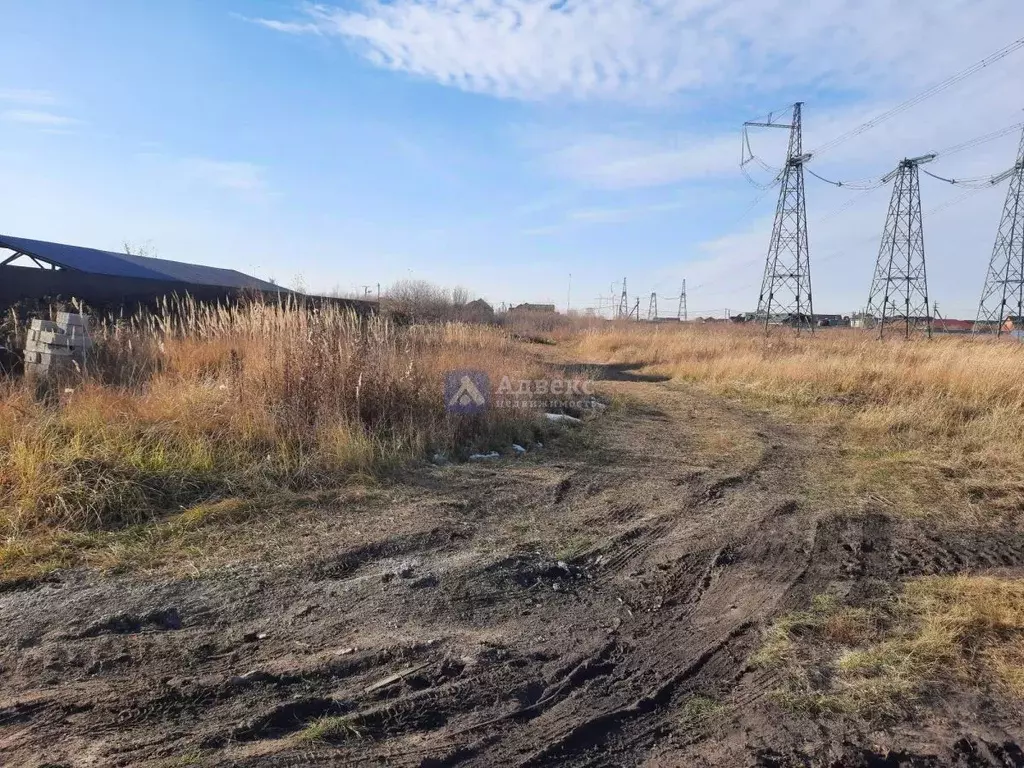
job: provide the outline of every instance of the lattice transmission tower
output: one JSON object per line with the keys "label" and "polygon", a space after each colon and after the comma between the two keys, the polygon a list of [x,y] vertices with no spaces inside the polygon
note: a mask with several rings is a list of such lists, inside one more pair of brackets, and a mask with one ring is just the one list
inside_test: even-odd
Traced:
{"label": "lattice transmission tower", "polygon": [[679,300],[677,315],[678,320],[683,321],[688,321],[687,300],[686,282],[685,278],[682,282],[681,292]]}
{"label": "lattice transmission tower", "polygon": [[[998,337],[1002,335],[1005,321],[1010,315],[1019,318],[1024,314],[1024,136],[1023,134],[1014,169],[992,180],[994,184],[1009,176],[1011,180],[981,299],[974,332],[995,332]],[[1022,323],[1018,319],[1014,324],[1018,326]]]}
{"label": "lattice transmission tower", "polygon": [[802,102],[794,104],[791,125],[770,122],[747,122],[744,126],[789,128],[790,134],[786,163],[781,173],[781,185],[756,316],[764,323],[766,332],[772,323],[784,323],[813,330],[814,326],[804,181],[804,166],[811,156],[803,152],[802,139]]}
{"label": "lattice transmission tower", "polygon": [[628,301],[627,286],[627,280],[624,276],[622,284],[622,289],[616,314],[617,319],[628,318],[630,314],[630,310]]}
{"label": "lattice transmission tower", "polygon": [[936,155],[931,154],[903,160],[898,167],[883,178],[883,182],[895,181],[867,306],[867,313],[874,316],[878,322],[879,338],[884,336],[887,325],[902,325],[906,339],[915,331],[924,330],[930,337],[932,329],[932,322],[928,293],[919,180],[919,166],[935,159]]}
{"label": "lattice transmission tower", "polygon": [[648,321],[654,321],[658,319],[658,311],[657,296],[656,292],[653,292],[650,297],[648,312]]}

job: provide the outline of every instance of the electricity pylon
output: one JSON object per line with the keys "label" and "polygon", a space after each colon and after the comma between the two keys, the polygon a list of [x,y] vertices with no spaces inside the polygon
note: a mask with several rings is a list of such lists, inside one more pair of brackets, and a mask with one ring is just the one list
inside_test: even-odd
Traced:
{"label": "electricity pylon", "polygon": [[879,338],[884,337],[887,322],[899,321],[904,325],[904,336],[908,339],[913,331],[924,329],[930,337],[932,329],[931,316],[928,294],[919,181],[919,166],[935,159],[935,153],[914,158],[905,159],[891,172],[882,179],[883,183],[895,181],[868,301],[867,312],[878,318]]}
{"label": "electricity pylon", "polygon": [[622,290],[616,316],[620,319],[624,318],[628,319],[630,313],[628,301],[627,288],[627,282],[624,276],[622,286]]}
{"label": "electricity pylon", "polygon": [[677,319],[681,321],[687,321],[687,305],[686,282],[684,278],[682,285],[677,316]]}
{"label": "electricity pylon", "polygon": [[[1024,313],[1024,135],[1022,135],[1017,161],[1013,168],[992,180],[993,185],[1009,177],[1011,180],[982,295],[974,332],[995,332],[998,336],[1002,336],[1004,324],[1008,316],[1021,317]],[[1021,325],[1018,319],[1014,325]]]}
{"label": "electricity pylon", "polygon": [[651,321],[657,320],[658,316],[657,299],[657,293],[652,293],[650,298],[648,312],[648,320]]}
{"label": "electricity pylon", "polygon": [[813,310],[804,184],[804,164],[811,158],[802,150],[802,102],[793,105],[792,124],[747,122],[745,126],[789,128],[790,134],[786,163],[781,175],[781,186],[758,305],[758,318],[764,322],[766,332],[773,321],[791,324],[798,328],[805,327],[813,331]]}

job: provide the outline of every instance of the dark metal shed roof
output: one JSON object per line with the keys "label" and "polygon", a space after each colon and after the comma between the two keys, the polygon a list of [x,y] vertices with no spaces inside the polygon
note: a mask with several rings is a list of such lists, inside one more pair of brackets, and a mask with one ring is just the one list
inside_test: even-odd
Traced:
{"label": "dark metal shed roof", "polygon": [[66,269],[92,274],[177,282],[199,285],[278,292],[287,292],[284,288],[237,271],[168,260],[137,256],[70,245],[0,235],[0,246],[29,256],[33,256]]}

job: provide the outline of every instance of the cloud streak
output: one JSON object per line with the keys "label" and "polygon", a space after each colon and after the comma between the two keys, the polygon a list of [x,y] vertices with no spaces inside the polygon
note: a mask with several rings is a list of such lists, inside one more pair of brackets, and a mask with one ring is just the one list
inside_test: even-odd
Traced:
{"label": "cloud streak", "polygon": [[189,158],[181,161],[181,166],[188,178],[212,187],[237,192],[254,194],[266,192],[268,188],[263,168],[253,163],[238,161],[224,161],[201,158]]}
{"label": "cloud streak", "polygon": [[0,117],[5,121],[46,128],[64,128],[80,124],[80,120],[48,111],[23,109],[12,109],[0,113]]}
{"label": "cloud streak", "polygon": [[57,99],[53,94],[47,91],[28,89],[0,88],[0,101],[9,102],[25,105],[36,106],[52,106],[57,104]]}
{"label": "cloud streak", "polygon": [[[918,82],[927,78],[931,66],[944,70],[952,59],[945,42],[956,42],[955,60],[984,55],[1007,37],[1008,20],[1021,17],[1018,0],[910,0],[896,5],[889,0],[817,0],[795,11],[789,0],[525,0],[364,0],[356,11],[327,5],[307,5],[297,20],[255,19],[255,23],[285,33],[326,35],[345,40],[374,65],[411,74],[468,91],[529,101],[555,98],[656,101],[680,94],[716,89],[723,97],[756,89],[808,86],[859,88],[885,78]],[[972,35],[962,35],[963,18],[972,18]]]}
{"label": "cloud streak", "polygon": [[547,152],[543,161],[555,174],[592,187],[615,190],[662,186],[690,180],[735,173],[739,155],[739,141],[736,134],[707,137],[674,137],[666,136],[643,139],[608,133],[594,133],[581,136]]}

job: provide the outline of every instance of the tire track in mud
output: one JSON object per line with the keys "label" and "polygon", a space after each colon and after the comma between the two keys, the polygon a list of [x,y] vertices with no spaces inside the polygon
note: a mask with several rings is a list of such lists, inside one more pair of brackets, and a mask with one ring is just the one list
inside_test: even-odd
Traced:
{"label": "tire track in mud", "polygon": [[[642,409],[608,414],[593,425],[598,448],[553,454],[547,463],[430,470],[408,493],[420,515],[412,527],[371,533],[353,541],[338,531],[318,549],[284,567],[235,573],[230,590],[214,581],[171,583],[135,592],[128,581],[66,586],[54,592],[0,594],[0,618],[12,618],[23,647],[0,655],[5,694],[0,700],[0,740],[21,755],[45,754],[58,766],[88,748],[102,765],[134,765],[199,749],[203,765],[266,767],[379,763],[400,766],[572,766],[640,764],[672,735],[678,748],[701,740],[678,729],[679,712],[695,696],[709,696],[743,710],[756,711],[777,680],[746,663],[764,624],[826,590],[857,595],[907,576],[1024,565],[1024,538],[1020,534],[928,531],[875,514],[826,514],[803,501],[804,466],[822,446],[804,432],[728,403],[646,382],[622,383],[646,403]],[[736,461],[698,465],[684,438],[693,429],[736,436],[736,444],[755,446]],[[324,717],[342,718],[347,727],[318,745],[296,740],[306,727]],[[169,616],[150,613],[153,604],[176,607],[181,626],[156,627],[161,621],[109,622],[110,605],[128,617]],[[775,745],[756,754],[744,740],[732,764],[772,764]],[[565,557],[552,554],[567,529],[595,539]],[[789,736],[772,724],[754,723],[777,739]],[[88,627],[127,627],[127,632],[88,632]],[[665,764],[686,763],[671,751]]]}
{"label": "tire track in mud", "polygon": [[[660,726],[662,713],[690,689],[739,678],[753,624],[748,611],[766,612],[789,587],[778,564],[764,563],[764,578],[751,578],[748,572],[724,579],[729,569],[745,561],[756,565],[764,553],[750,533],[763,529],[765,515],[773,515],[780,502],[730,505],[756,482],[767,487],[785,454],[766,449],[748,472],[707,479],[705,472],[690,476],[689,492],[679,495],[679,485],[668,479],[663,493],[670,508],[628,528],[581,560],[592,566],[594,580],[587,588],[631,595],[630,603],[652,589],[660,594],[650,610],[633,613],[611,630],[611,638],[571,664],[554,670],[543,688],[525,672],[520,679],[526,695],[516,707],[494,717],[470,716],[474,722],[454,730],[438,729],[443,745],[411,754],[409,763],[487,765],[506,760],[522,765],[589,763],[588,752],[611,741],[641,742]],[[611,512],[632,495],[631,483],[651,484],[646,474],[631,466],[632,476],[623,484],[621,469],[612,467],[612,481],[592,480],[589,487],[615,488],[605,503]],[[725,518],[733,530],[700,531],[700,538],[722,539],[713,549],[688,543],[695,529]],[[481,697],[472,696],[454,706],[436,699],[447,694],[440,690],[430,692],[437,710],[470,713]],[[552,500],[562,504],[574,490],[574,481],[565,478],[557,486]],[[804,562],[790,563],[791,579],[803,571]],[[652,588],[636,582],[638,577],[655,574]],[[732,589],[744,591],[742,607],[733,603]],[[765,586],[764,594],[745,588],[751,583]],[[767,555],[784,555],[787,548],[778,546]],[[389,706],[404,708],[402,695]],[[512,601],[507,586],[497,591]],[[502,564],[483,569],[501,573]],[[401,763],[401,752],[391,757]],[[277,764],[261,760],[252,764]]]}
{"label": "tire track in mud", "polygon": [[[767,546],[753,534],[764,530],[767,518],[785,520],[787,545],[805,540],[804,528],[790,498],[759,499],[753,507],[732,498],[749,496],[751,486],[772,487],[778,474],[791,474],[799,459],[779,449],[783,441],[775,435],[763,435],[765,449],[752,468],[740,475],[730,474],[707,481],[701,476],[689,499],[672,512],[662,514],[619,535],[598,557],[606,588],[622,590],[631,577],[654,563],[661,576],[660,588],[670,592],[667,599],[630,626],[623,624],[617,632],[624,639],[620,644],[621,659],[610,673],[586,688],[577,690],[572,698],[552,703],[542,715],[537,715],[512,738],[505,738],[490,747],[486,758],[526,766],[602,763],[605,749],[635,750],[663,726],[665,717],[685,693],[705,686],[720,687],[724,679],[732,687],[745,673],[745,658],[757,619],[770,613],[774,606],[805,573],[810,555],[792,556],[801,547]],[[709,552],[686,548],[684,536],[710,509],[729,518],[731,530],[717,532],[721,543]],[[733,566],[741,571],[731,578],[726,575]],[[468,764],[479,762],[467,756]]]}

